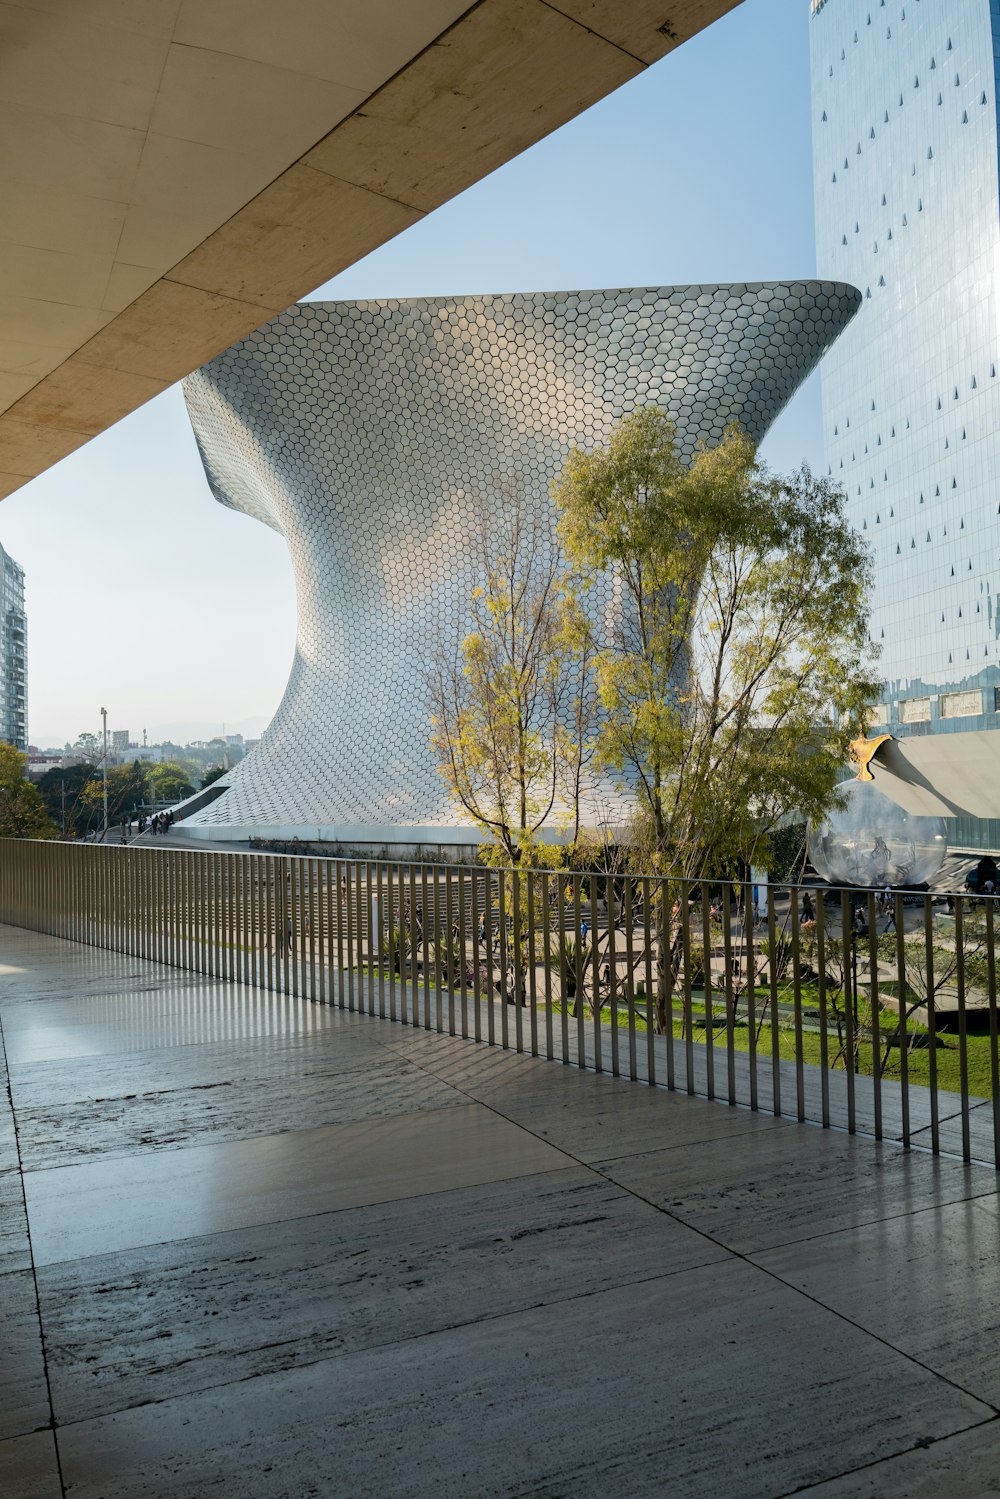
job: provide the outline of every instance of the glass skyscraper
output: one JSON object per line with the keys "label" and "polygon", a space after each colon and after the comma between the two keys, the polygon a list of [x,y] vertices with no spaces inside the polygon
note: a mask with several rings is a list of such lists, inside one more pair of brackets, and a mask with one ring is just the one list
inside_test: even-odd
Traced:
{"label": "glass skyscraper", "polygon": [[886,683],[880,718],[895,736],[1000,728],[1000,203],[998,199],[997,69],[1000,64],[1000,0],[811,0],[810,31],[818,274],[859,287],[863,306],[822,366],[824,431],[829,472],[847,491],[853,520],[873,544],[877,577],[872,629]]}
{"label": "glass skyscraper", "polygon": [[24,571],[0,546],[0,741],[6,741],[21,750],[27,750],[27,661],[26,620],[24,606]]}

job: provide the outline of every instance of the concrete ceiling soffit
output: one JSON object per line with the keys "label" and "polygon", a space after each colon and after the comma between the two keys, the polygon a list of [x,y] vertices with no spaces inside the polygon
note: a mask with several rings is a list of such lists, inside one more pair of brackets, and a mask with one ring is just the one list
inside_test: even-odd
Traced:
{"label": "concrete ceiling soffit", "polygon": [[0,416],[0,496],[10,493],[119,419],[423,216],[611,92],[734,6],[740,0],[480,0],[343,120],[24,394],[8,384],[9,409]]}

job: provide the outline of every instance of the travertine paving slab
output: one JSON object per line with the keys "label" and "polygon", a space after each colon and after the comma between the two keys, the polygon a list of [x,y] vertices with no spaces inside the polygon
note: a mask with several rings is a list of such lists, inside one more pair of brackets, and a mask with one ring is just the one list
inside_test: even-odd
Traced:
{"label": "travertine paving slab", "polygon": [[781,1278],[989,1403],[1000,1407],[1000,1221],[971,1202],[957,1202],[828,1235],[761,1254],[754,1260]]}
{"label": "travertine paving slab", "polygon": [[31,1268],[31,1256],[21,1176],[16,1170],[0,1174],[0,1275]]}
{"label": "travertine paving slab", "polygon": [[[252,1494],[258,1499],[315,1494],[430,1496],[556,1495],[703,1496],[735,1495],[761,1499],[842,1470],[845,1449],[862,1460],[970,1425],[989,1410],[748,1265],[729,1262],[530,1311],[62,1428],[61,1445],[67,1481],[75,1499],[177,1499],[216,1493]],[[905,1382],[906,1400],[894,1408],[882,1393]]]}
{"label": "travertine paving slab", "polygon": [[727,1258],[726,1252],[582,1168],[175,1243],[41,1268],[40,1293],[50,1351],[49,1370],[57,1419],[64,1422],[339,1355],[351,1350],[388,1344],[542,1303],[562,1301]]}
{"label": "travertine paving slab", "polygon": [[810,1127],[797,1127],[793,1141],[782,1129],[707,1142],[691,1153],[662,1150],[600,1164],[599,1169],[609,1177],[741,1254],[824,1235],[969,1197],[996,1193],[996,1174],[982,1167],[972,1167]]}
{"label": "travertine paving slab", "polygon": [[11,1092],[17,1111],[120,1097],[124,1094],[199,1088],[222,1082],[242,1081],[293,1084],[297,1079],[319,1073],[359,1070],[371,1059],[386,1061],[386,1049],[378,1038],[381,1027],[353,1022],[347,1025],[279,1036],[265,1035],[65,1060],[54,1059],[13,1065],[10,1070]]}
{"label": "travertine paving slab", "polygon": [[[29,1171],[65,1165],[91,1156],[106,1159],[140,1150],[160,1150],[313,1128],[324,1124],[393,1115],[466,1103],[462,1095],[419,1068],[380,1053],[355,1057],[353,1067],[346,1071],[341,1056],[329,1071],[323,1071],[319,1056],[308,1073],[269,1079],[232,1079],[139,1093],[119,1093],[86,1102],[18,1109],[24,1167]],[[128,1066],[118,1089],[131,1085]]]}
{"label": "travertine paving slab", "polygon": [[48,1431],[0,1441],[0,1493],[7,1499],[63,1499],[63,1488],[60,1480],[53,1435]]}
{"label": "travertine paving slab", "polygon": [[929,1444],[923,1443],[903,1455],[878,1462],[868,1467],[845,1472],[842,1477],[796,1492],[809,1494],[810,1499],[983,1499],[987,1496],[1000,1495],[1000,1418],[994,1418],[971,1429]]}
{"label": "travertine paving slab", "polygon": [[50,1414],[33,1273],[29,1269],[0,1276],[0,1439],[27,1434],[49,1423]]}
{"label": "travertine paving slab", "polygon": [[[467,1105],[229,1142],[133,1155],[28,1173],[24,1176],[36,1264],[43,1264],[345,1208],[557,1169],[573,1164],[568,1157],[476,1105]],[[103,1205],[99,1215],[86,1210],[96,1198]]]}
{"label": "travertine paving slab", "polygon": [[591,1162],[668,1146],[674,1148],[702,1141],[789,1126],[785,1121],[604,1076],[564,1068],[553,1062],[513,1057],[511,1067],[493,1068],[488,1064],[493,1057],[505,1058],[507,1054],[470,1048],[480,1065],[470,1065],[454,1054],[437,1062],[427,1053],[419,1057],[420,1065],[468,1095],[583,1161]]}
{"label": "travertine paving slab", "polygon": [[154,990],[136,998],[126,992],[38,1003],[37,1007],[27,1006],[12,1014],[4,1003],[4,1028],[9,1066],[30,1062],[145,1051],[151,1049],[272,1035],[279,1036],[326,1029],[332,1022],[333,1012],[310,1002],[261,992],[241,991],[229,1005],[223,1004],[224,990],[203,983],[167,997]]}

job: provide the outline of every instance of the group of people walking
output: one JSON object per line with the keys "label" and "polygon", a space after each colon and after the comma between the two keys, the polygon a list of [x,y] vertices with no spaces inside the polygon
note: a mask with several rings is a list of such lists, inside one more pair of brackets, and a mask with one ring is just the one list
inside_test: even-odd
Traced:
{"label": "group of people walking", "polygon": [[134,833],[139,836],[147,832],[153,836],[166,834],[175,822],[175,817],[172,809],[147,817],[143,813],[134,818],[128,817],[123,821],[121,839],[123,843]]}

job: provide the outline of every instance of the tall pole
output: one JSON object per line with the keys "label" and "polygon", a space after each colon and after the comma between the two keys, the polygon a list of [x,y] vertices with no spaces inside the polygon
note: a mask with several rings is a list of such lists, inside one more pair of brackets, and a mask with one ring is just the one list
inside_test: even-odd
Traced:
{"label": "tall pole", "polygon": [[107,773],[108,742],[107,737],[107,711],[103,706],[100,711],[102,716],[103,728],[103,824],[102,841],[106,836],[108,829],[108,806]]}

